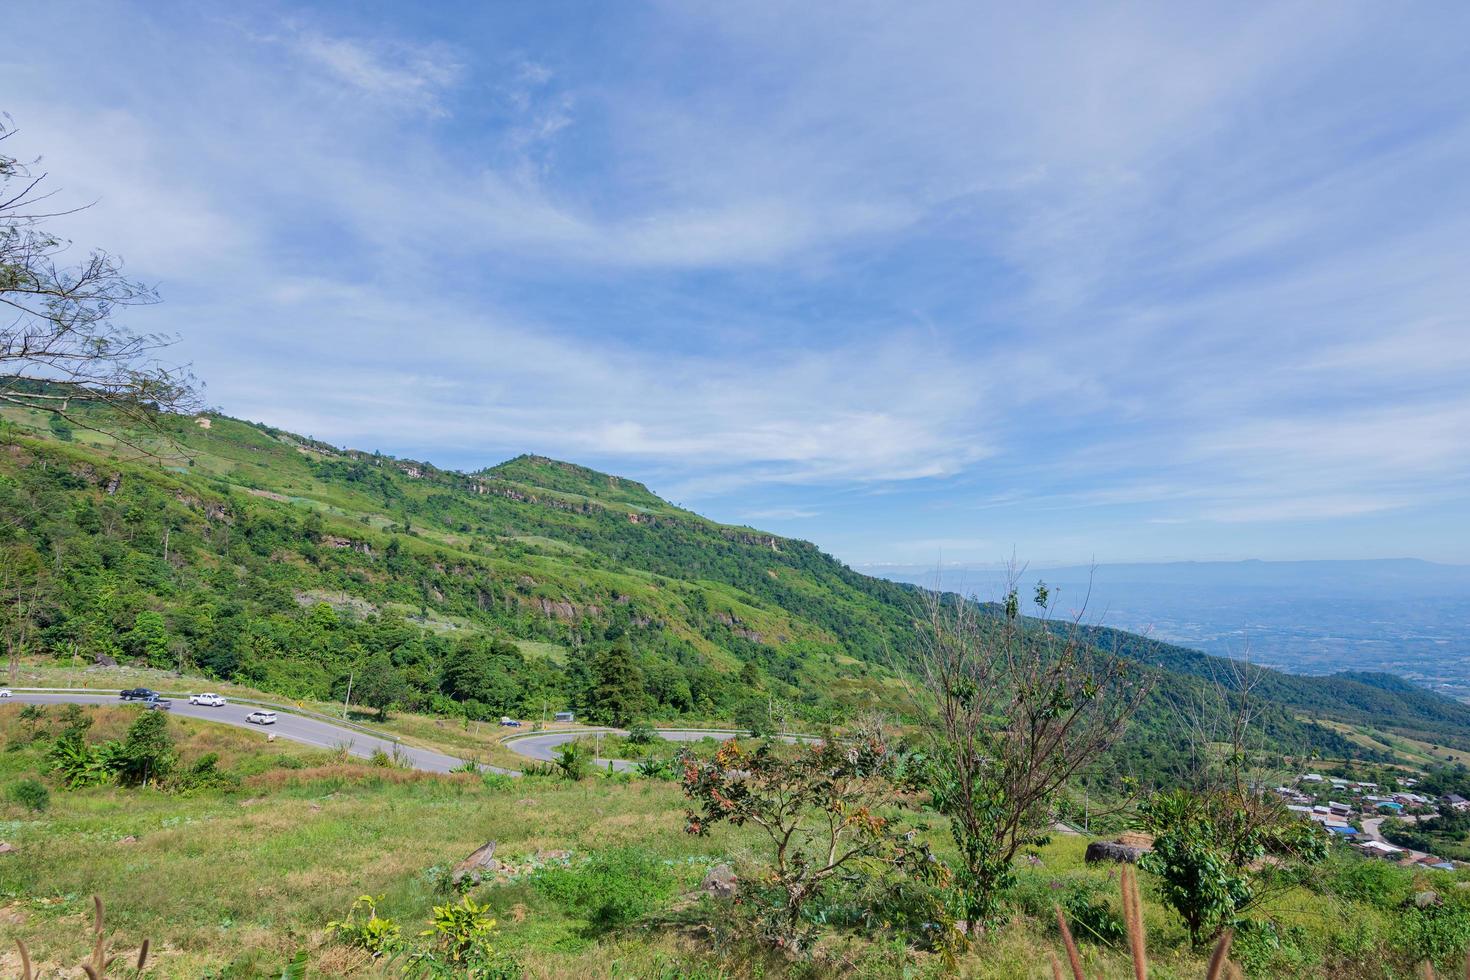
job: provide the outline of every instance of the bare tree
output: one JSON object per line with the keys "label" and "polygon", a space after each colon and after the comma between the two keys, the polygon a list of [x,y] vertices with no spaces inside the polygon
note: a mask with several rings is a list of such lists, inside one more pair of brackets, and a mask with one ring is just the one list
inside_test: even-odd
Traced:
{"label": "bare tree", "polygon": [[1060,626],[1049,620],[1051,597],[1045,585],[1038,584],[1034,598],[1040,617],[1023,617],[1018,582],[1021,569],[1011,565],[1003,603],[999,609],[934,590],[926,593],[916,674],[922,687],[911,693],[931,717],[930,786],[936,808],[948,816],[963,861],[958,878],[966,917],[976,926],[995,919],[1002,893],[1014,880],[1013,860],[1023,848],[1043,841],[1054,821],[1053,806],[1067,783],[1096,762],[1114,744],[1151,687],[1151,680],[1132,664],[1088,646],[1079,627],[1086,605]]}
{"label": "bare tree", "polygon": [[4,152],[4,143],[16,133],[8,116],[0,116],[0,403],[48,412],[82,428],[93,429],[98,424],[77,410],[87,403],[103,403],[119,414],[123,423],[155,424],[155,410],[189,411],[197,407],[197,383],[187,369],[162,363],[157,354],[174,340],[162,335],[133,333],[112,318],[117,308],[156,303],[156,291],[125,276],[119,258],[96,249],[79,261],[67,263],[70,243],[47,229],[48,221],[80,209],[56,210],[48,203],[56,191],[43,188],[47,173]]}

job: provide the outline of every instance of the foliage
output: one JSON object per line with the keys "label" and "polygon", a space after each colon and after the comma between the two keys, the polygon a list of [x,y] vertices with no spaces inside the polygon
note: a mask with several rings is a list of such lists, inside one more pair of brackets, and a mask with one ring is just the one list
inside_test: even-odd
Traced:
{"label": "foliage", "polygon": [[844,743],[831,738],[786,756],[764,745],[751,754],[732,741],[721,747],[712,760],[684,759],[683,791],[696,806],[686,811],[687,832],[703,836],[718,822],[760,828],[768,862],[744,897],[756,911],[760,936],[791,950],[807,948],[816,936],[804,912],[836,883],[856,881],[891,868],[927,881],[942,878],[945,873],[920,840],[885,812],[895,803],[895,790],[888,778],[894,757],[880,732],[866,732]]}
{"label": "foliage", "polygon": [[459,903],[435,906],[429,927],[419,935],[431,938],[436,953],[452,964],[469,969],[491,962],[494,958],[493,939],[495,935],[496,920],[491,917],[489,905],[479,905],[466,894]]}
{"label": "foliage", "polygon": [[646,746],[652,744],[660,738],[654,728],[645,721],[639,720],[629,725],[627,736],[628,743],[635,746]]}
{"label": "foliage", "polygon": [[87,744],[81,730],[74,729],[65,733],[54,742],[48,756],[52,770],[67,788],[76,789],[102,785],[112,780],[115,775],[115,764],[120,748],[117,742],[107,742],[95,745]]}
{"label": "foliage", "polygon": [[1159,876],[1161,897],[1183,920],[1194,944],[1212,941],[1225,929],[1234,926],[1257,902],[1265,880],[1289,872],[1294,865],[1318,863],[1326,857],[1328,842],[1321,828],[1252,793],[1250,800],[1230,793],[1205,794],[1181,790],[1153,795],[1140,806],[1141,825],[1155,835],[1152,850],[1141,858],[1139,867]]}
{"label": "foliage", "polygon": [[[1003,893],[1015,882],[1014,861],[1020,850],[1046,841],[1062,788],[1107,752],[1150,691],[1151,683],[1125,661],[1096,655],[1082,644],[1075,625],[1057,630],[1045,619],[1028,625],[1019,614],[1020,602],[1014,576],[1003,607],[996,616],[953,596],[930,595],[917,668],[922,688],[914,694],[916,711],[932,704],[926,771],[934,808],[949,817],[951,833],[960,851],[958,877],[960,912],[973,923],[991,923],[999,916]],[[1044,612],[1050,602],[1046,585],[1038,584],[1033,602]]]}
{"label": "foliage", "polygon": [[402,931],[398,923],[390,918],[378,915],[378,905],[382,900],[381,896],[362,895],[355,900],[344,919],[327,923],[327,928],[339,941],[367,952],[375,959],[398,951],[403,943]]}
{"label": "foliage", "polygon": [[626,847],[593,853],[584,863],[564,867],[552,866],[542,868],[533,879],[535,887],[545,895],[565,905],[587,920],[594,932],[603,932],[631,923],[657,908],[673,893],[674,879],[668,868],[639,848]]}
{"label": "foliage", "polygon": [[123,785],[148,785],[150,781],[161,781],[169,776],[177,760],[172,738],[168,730],[168,717],[161,711],[142,711],[130,726],[121,745],[113,756],[112,766]]}
{"label": "foliage", "polygon": [[587,694],[586,714],[590,721],[622,727],[629,724],[646,708],[647,698],[644,688],[642,673],[634,661],[631,650],[626,643],[619,642],[597,654],[591,662],[592,685]]}
{"label": "foliage", "polygon": [[562,777],[568,780],[575,781],[586,778],[590,774],[591,762],[587,750],[576,742],[567,742],[559,746],[554,762]]}
{"label": "foliage", "polygon": [[19,779],[7,786],[5,795],[7,800],[16,805],[37,813],[45,812],[50,807],[50,793],[46,786],[36,779]]}

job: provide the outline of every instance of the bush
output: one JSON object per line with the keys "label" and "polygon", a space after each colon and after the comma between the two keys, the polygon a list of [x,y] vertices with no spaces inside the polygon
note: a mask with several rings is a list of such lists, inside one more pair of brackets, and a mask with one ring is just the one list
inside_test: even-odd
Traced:
{"label": "bush", "polygon": [[651,744],[659,739],[658,733],[645,721],[634,722],[629,728],[627,738],[629,744],[637,746],[643,746]]}
{"label": "bush", "polygon": [[218,770],[218,753],[207,753],[186,770],[176,775],[171,785],[175,789],[186,791],[201,789],[223,789],[228,790],[239,789],[240,779],[237,775]]}
{"label": "bush", "polygon": [[379,916],[377,912],[377,903],[382,900],[369,895],[362,895],[354,902],[344,920],[328,923],[327,929],[340,941],[369,953],[372,957],[377,958],[394,952],[402,946],[401,928],[393,919]]}
{"label": "bush", "polygon": [[499,792],[507,791],[516,787],[517,781],[515,777],[502,773],[487,771],[481,775],[482,782],[487,790]]}
{"label": "bush", "polygon": [[555,763],[563,777],[568,780],[577,781],[586,777],[590,771],[590,763],[587,753],[581,746],[574,742],[568,742],[562,744],[558,750]]}
{"label": "bush", "polygon": [[38,813],[43,812],[50,807],[50,793],[45,785],[34,779],[21,779],[9,785],[6,791],[6,798],[12,803]]}
{"label": "bush", "polygon": [[588,921],[594,932],[604,932],[632,922],[654,910],[672,895],[675,883],[669,868],[640,851],[629,847],[595,853],[585,863],[570,867],[549,867],[541,869],[533,879],[536,889],[548,897],[563,904]]}

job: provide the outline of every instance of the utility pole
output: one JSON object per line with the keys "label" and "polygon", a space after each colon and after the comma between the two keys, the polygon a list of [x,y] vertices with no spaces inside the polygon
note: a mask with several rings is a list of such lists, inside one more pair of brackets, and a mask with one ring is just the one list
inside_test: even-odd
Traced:
{"label": "utility pole", "polygon": [[347,689],[346,697],[344,698],[343,719],[347,719],[353,680],[354,671],[350,669],[349,676],[349,683]]}

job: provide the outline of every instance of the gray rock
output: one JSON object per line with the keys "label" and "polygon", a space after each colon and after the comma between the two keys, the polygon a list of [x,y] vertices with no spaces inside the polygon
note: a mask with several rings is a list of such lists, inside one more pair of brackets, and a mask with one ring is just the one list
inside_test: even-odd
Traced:
{"label": "gray rock", "polygon": [[711,896],[722,899],[733,898],[738,888],[739,881],[732,868],[727,864],[720,864],[710,869],[704,877],[700,887],[700,891]]}
{"label": "gray rock", "polygon": [[1424,891],[1415,894],[1412,901],[1415,907],[1421,909],[1440,906],[1443,902],[1437,892],[1431,891]]}
{"label": "gray rock", "polygon": [[1094,841],[1088,845],[1085,854],[1085,863],[1095,863],[1108,861],[1112,862],[1136,864],[1140,857],[1149,851],[1145,848],[1125,845],[1112,841]]}
{"label": "gray rock", "polygon": [[496,845],[496,841],[489,841],[457,864],[451,873],[450,880],[452,885],[459,886],[467,882],[472,885],[480,884],[485,874],[494,872],[499,869],[501,863],[493,858]]}

